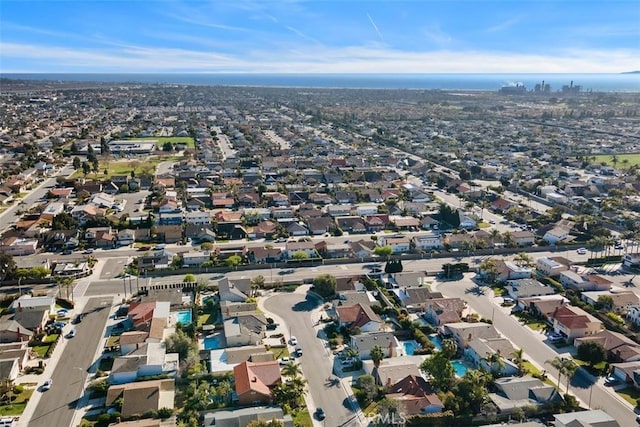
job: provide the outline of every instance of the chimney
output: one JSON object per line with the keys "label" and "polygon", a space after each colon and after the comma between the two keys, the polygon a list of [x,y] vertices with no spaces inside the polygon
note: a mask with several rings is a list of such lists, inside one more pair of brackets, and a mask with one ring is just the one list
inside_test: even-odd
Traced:
{"label": "chimney", "polygon": [[22,312],[22,309],[21,302],[18,302],[18,312]]}
{"label": "chimney", "polygon": [[389,353],[388,353],[390,358],[395,357],[395,347],[392,339],[390,342],[389,340]]}
{"label": "chimney", "polygon": [[257,377],[253,376],[251,379],[251,382],[257,382]]}

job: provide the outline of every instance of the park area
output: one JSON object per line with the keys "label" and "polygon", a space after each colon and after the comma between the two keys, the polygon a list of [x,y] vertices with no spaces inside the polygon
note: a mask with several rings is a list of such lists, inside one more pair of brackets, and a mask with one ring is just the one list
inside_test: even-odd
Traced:
{"label": "park area", "polygon": [[622,169],[626,169],[632,166],[640,166],[640,153],[635,153],[633,154],[627,154],[605,155],[601,155],[593,156],[595,163],[599,164],[604,163],[609,166],[611,166]]}

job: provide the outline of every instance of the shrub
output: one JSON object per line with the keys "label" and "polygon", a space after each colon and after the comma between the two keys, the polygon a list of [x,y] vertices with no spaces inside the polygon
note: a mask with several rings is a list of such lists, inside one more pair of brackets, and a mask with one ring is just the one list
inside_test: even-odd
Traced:
{"label": "shrub", "polygon": [[173,409],[164,407],[159,409],[158,408],[157,415],[158,417],[163,420],[169,418],[173,415],[174,411]]}
{"label": "shrub", "polygon": [[14,394],[22,394],[20,393],[24,392],[24,386],[20,385],[15,385],[12,390]]}

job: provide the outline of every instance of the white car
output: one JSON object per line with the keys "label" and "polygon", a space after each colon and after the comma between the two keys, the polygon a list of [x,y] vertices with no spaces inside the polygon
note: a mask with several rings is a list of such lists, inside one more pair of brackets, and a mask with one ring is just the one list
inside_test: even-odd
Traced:
{"label": "white car", "polygon": [[42,386],[42,391],[46,391],[50,390],[50,389],[52,385],[52,379],[47,379]]}
{"label": "white car", "polygon": [[577,253],[581,255],[584,255],[588,253],[586,252],[588,252],[586,248],[580,248],[576,250]]}
{"label": "white car", "polygon": [[291,359],[288,357],[284,357],[280,359],[279,360],[279,364],[282,365],[286,365],[291,362]]}
{"label": "white car", "polygon": [[297,338],[295,336],[291,336],[290,341],[290,345],[295,346],[298,344]]}

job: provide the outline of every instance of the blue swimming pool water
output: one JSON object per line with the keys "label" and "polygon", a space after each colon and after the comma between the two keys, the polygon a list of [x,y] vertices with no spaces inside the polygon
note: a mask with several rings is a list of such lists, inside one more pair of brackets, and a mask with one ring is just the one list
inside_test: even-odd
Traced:
{"label": "blue swimming pool water", "polygon": [[184,325],[189,325],[192,321],[192,314],[190,310],[186,311],[181,311],[176,313],[176,321]]}
{"label": "blue swimming pool water", "polygon": [[416,349],[420,348],[420,345],[414,340],[410,340],[412,341],[401,341],[401,344],[405,355],[413,355],[415,350]]}
{"label": "blue swimming pool water", "polygon": [[215,335],[204,338],[204,349],[207,350],[213,350],[223,348],[219,335]]}
{"label": "blue swimming pool water", "polygon": [[441,342],[441,338],[437,335],[431,335],[427,338],[433,343],[436,350],[440,351],[442,348]]}
{"label": "blue swimming pool water", "polygon": [[459,360],[455,360],[451,362],[453,366],[455,373],[456,377],[463,377],[464,375],[468,370],[467,366],[461,361]]}

